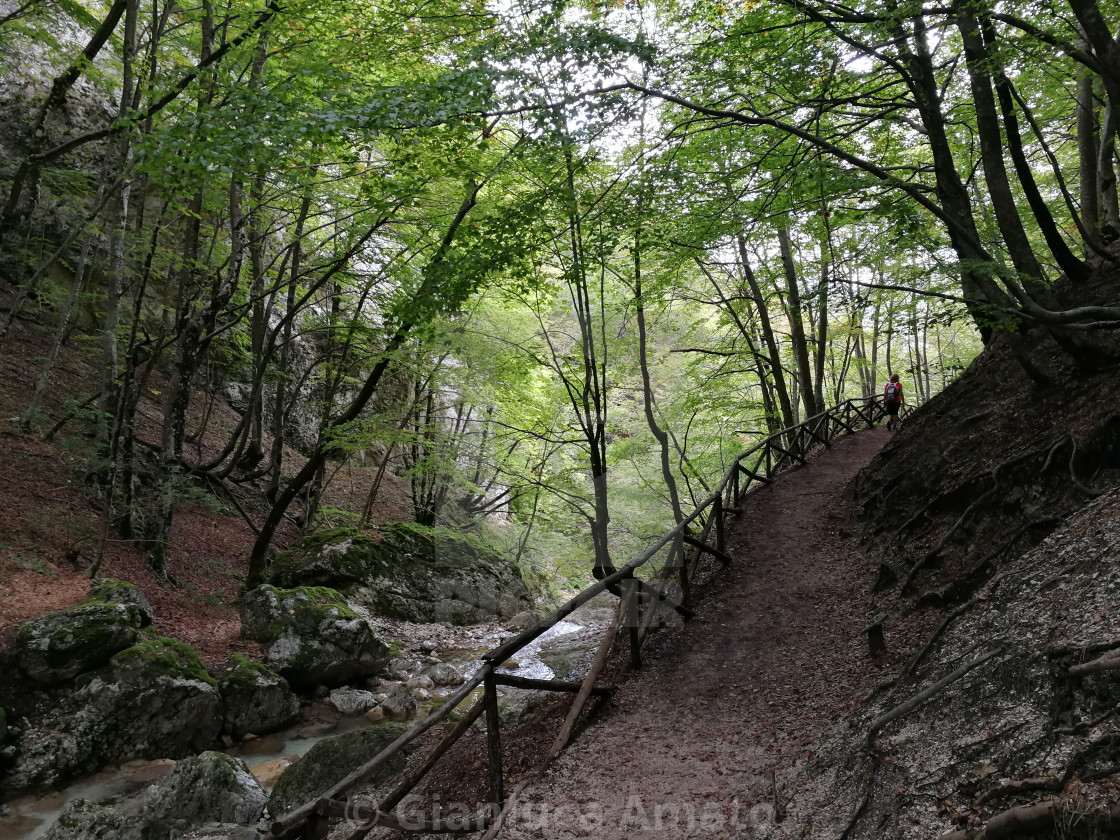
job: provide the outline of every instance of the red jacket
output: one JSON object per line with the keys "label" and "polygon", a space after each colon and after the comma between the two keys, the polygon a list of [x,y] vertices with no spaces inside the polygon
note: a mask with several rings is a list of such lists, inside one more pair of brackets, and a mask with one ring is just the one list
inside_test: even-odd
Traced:
{"label": "red jacket", "polygon": [[[901,382],[889,382],[885,384],[884,393],[884,402],[890,402],[903,403],[903,391]],[[895,386],[894,399],[890,398],[889,389],[893,386]]]}

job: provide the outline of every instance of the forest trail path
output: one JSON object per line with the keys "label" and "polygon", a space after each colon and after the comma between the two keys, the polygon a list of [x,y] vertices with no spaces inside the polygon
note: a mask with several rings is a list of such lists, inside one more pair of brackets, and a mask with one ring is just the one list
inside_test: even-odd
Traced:
{"label": "forest trail path", "polygon": [[866,561],[841,534],[855,531],[855,508],[847,484],[891,438],[881,427],[840,438],[804,466],[781,474],[773,484],[752,493],[744,514],[730,520],[728,551],[737,561],[713,579],[698,598],[696,619],[648,650],[642,670],[625,680],[612,703],[535,784],[530,785],[514,803],[499,837],[505,840],[650,837],[659,840],[766,836],[773,817],[773,772],[794,762],[812,730],[848,711],[879,677],[862,633],[868,622],[870,573]]}

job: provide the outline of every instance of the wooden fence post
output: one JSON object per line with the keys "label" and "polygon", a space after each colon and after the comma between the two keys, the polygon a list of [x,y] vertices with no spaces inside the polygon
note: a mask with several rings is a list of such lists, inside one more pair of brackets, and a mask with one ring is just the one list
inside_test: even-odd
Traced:
{"label": "wooden fence post", "polygon": [[326,804],[321,802],[317,805],[313,814],[309,817],[304,829],[303,835],[306,840],[326,840],[329,834],[330,822],[330,818],[324,806]]}
{"label": "wooden fence post", "polygon": [[726,540],[725,541],[724,512],[723,500],[722,495],[717,495],[713,505],[714,510],[716,538],[716,549],[720,552],[725,554]]}
{"label": "wooden fence post", "polygon": [[631,666],[636,669],[641,667],[641,653],[640,649],[641,641],[639,630],[639,607],[640,589],[639,582],[632,578],[622,581],[623,601],[622,619],[629,632]]}
{"label": "wooden fence post", "polygon": [[682,533],[674,541],[673,549],[674,555],[679,566],[679,581],[681,586],[682,596],[682,604],[685,606],[691,606],[691,585],[688,565],[688,559],[686,555],[684,537]]}
{"label": "wooden fence post", "polygon": [[488,748],[490,793],[491,799],[499,811],[504,801],[504,787],[497,689],[492,668],[486,665],[488,669],[484,679],[484,696],[487,726],[487,744]]}

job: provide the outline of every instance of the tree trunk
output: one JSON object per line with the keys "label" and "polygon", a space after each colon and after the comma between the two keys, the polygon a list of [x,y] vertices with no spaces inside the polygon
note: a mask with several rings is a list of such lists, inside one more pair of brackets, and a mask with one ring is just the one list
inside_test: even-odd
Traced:
{"label": "tree trunk", "polygon": [[789,316],[792,350],[797,366],[799,388],[807,417],[814,417],[819,411],[816,401],[808,346],[804,328],[803,313],[798,278],[787,227],[783,225],[778,227],[777,231],[784,274],[789,296]]}
{"label": "tree trunk", "polygon": [[769,356],[769,368],[782,415],[783,427],[789,428],[797,424],[796,412],[787,386],[776,336],[772,327],[766,303],[748,258],[745,236],[741,232],[736,238],[740,258],[739,262],[740,270],[749,288],[755,307],[763,337]]}
{"label": "tree trunk", "polygon": [[[1077,139],[1082,223],[1091,238],[1099,236],[1101,224],[1099,209],[1098,160],[1099,150],[1097,114],[1098,110],[1094,95],[1094,74],[1088,68],[1080,67],[1076,90],[1077,118]],[[1084,253],[1089,254],[1092,249],[1087,241],[1083,246]],[[1088,44],[1082,39],[1077,46],[1087,50]]]}

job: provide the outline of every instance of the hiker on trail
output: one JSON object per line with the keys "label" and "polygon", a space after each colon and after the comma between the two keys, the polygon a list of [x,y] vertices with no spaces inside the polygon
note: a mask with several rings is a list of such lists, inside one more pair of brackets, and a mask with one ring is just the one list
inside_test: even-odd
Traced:
{"label": "hiker on trail", "polygon": [[887,428],[891,430],[898,425],[898,412],[903,403],[903,393],[902,386],[899,380],[899,375],[896,373],[891,375],[889,380],[885,387],[883,400],[886,413],[888,417]]}

